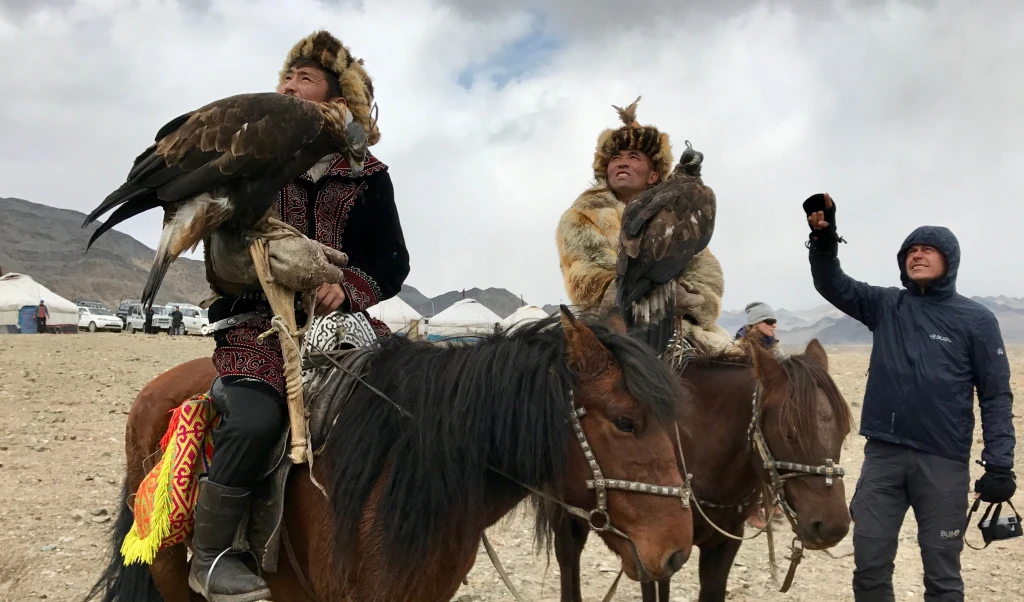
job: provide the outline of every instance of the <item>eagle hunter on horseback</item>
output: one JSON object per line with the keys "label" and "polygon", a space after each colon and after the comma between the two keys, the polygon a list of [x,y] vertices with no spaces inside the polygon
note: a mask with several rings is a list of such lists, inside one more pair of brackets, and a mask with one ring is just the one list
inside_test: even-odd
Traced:
{"label": "eagle hunter on horseback", "polygon": [[[556,507],[586,520],[622,557],[627,573],[636,578],[667,579],[689,556],[693,533],[688,494],[676,460],[680,434],[670,401],[686,395],[675,376],[650,350],[627,336],[620,313],[576,318],[563,306],[561,316],[472,344],[437,345],[388,336],[388,329],[362,312],[397,293],[410,268],[386,167],[364,149],[380,137],[370,113],[374,92],[362,64],[334,36],[319,31],[296,44],[283,65],[278,91],[285,104],[265,95],[242,95],[213,103],[162,128],[155,145],[140,156],[127,182],[90,216],[89,221],[120,205],[98,232],[152,207],[165,209],[165,229],[144,298],[150,304],[168,264],[197,239],[205,243],[208,280],[218,297],[210,308],[217,348],[211,361],[203,357],[170,369],[147,385],[132,404],[126,432],[127,471],[110,564],[91,594],[106,601],[191,600],[196,592],[212,602],[274,600],[450,600],[473,564],[483,532],[529,495],[536,505],[538,536],[550,540],[549,517]],[[316,315],[303,343],[328,343],[327,365],[303,366],[306,389],[309,444],[322,461],[292,464],[275,460],[292,394],[281,342],[265,337],[276,328],[286,346],[297,339],[264,291],[277,281],[300,293],[293,311],[307,319],[314,290]],[[283,473],[281,504],[270,537],[253,532],[256,514],[266,515],[275,503],[252,492]],[[289,560],[278,568],[275,554],[256,555],[258,575],[241,551],[279,540]],[[266,238],[262,268],[252,244]]]}
{"label": "eagle hunter on horseback", "polygon": [[[713,220],[704,222],[712,193],[700,190],[699,168],[703,157],[688,145],[673,175],[669,135],[636,123],[636,103],[619,111],[624,126],[601,133],[593,162],[596,185],[584,192],[562,216],[556,234],[565,286],[572,302],[585,307],[608,307],[624,300],[617,287],[622,283],[649,281],[646,304],[650,308],[669,279],[664,274],[675,274],[674,333],[663,355],[689,394],[673,400],[678,417],[692,427],[682,438],[681,470],[689,476],[697,515],[694,521],[694,542],[700,549],[700,601],[724,601],[729,570],[743,539],[743,523],[760,504],[781,506],[795,530],[793,563],[782,590],[787,590],[800,557],[798,541],[815,550],[838,544],[848,531],[850,520],[839,466],[842,442],[850,430],[850,411],[827,371],[828,357],[816,340],[801,354],[782,358],[752,346],[734,344],[718,324],[725,282],[720,265],[706,246]],[[581,602],[580,555],[588,535],[584,524],[562,514],[556,522],[555,550],[561,570],[563,602]],[[641,585],[645,602],[669,600],[669,580],[646,580]],[[687,208],[693,212],[691,235],[676,243],[671,238],[675,224],[688,221]],[[664,336],[649,329],[642,335],[653,346],[664,344]],[[638,216],[640,223],[629,222],[630,216]],[[634,231],[623,233],[628,221]]]}

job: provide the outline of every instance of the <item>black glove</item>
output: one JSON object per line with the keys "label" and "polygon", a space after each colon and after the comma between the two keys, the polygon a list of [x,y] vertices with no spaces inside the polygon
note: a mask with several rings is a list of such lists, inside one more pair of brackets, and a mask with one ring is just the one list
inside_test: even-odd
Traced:
{"label": "black glove", "polygon": [[1008,501],[1016,491],[1015,473],[1009,468],[990,465],[980,462],[985,468],[985,474],[974,483],[974,491],[979,494],[981,501],[988,503],[1003,503]]}
{"label": "black glove", "polygon": [[825,253],[837,253],[839,241],[846,242],[837,233],[835,218],[836,210],[836,202],[829,197],[830,203],[826,203],[826,195],[821,193],[810,196],[803,204],[803,208],[807,217],[818,211],[823,212],[825,221],[829,223],[825,229],[816,230],[808,224],[811,229],[807,246],[817,251]]}

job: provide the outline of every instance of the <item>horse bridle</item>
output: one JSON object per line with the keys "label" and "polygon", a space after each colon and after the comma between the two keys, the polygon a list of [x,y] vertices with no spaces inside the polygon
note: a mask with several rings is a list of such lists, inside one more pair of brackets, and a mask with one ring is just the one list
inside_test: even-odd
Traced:
{"label": "horse bridle", "polygon": [[[768,475],[770,488],[769,493],[773,496],[772,503],[777,503],[783,510],[795,531],[798,521],[798,515],[786,499],[784,488],[786,479],[802,477],[824,477],[827,486],[832,488],[835,478],[842,479],[846,472],[843,468],[834,464],[833,460],[826,458],[824,465],[809,465],[776,460],[769,449],[761,427],[762,408],[759,402],[761,388],[759,384],[755,388],[752,398],[752,416],[748,431],[748,437],[756,454],[760,457],[762,466]],[[779,470],[787,472],[781,475]]]}

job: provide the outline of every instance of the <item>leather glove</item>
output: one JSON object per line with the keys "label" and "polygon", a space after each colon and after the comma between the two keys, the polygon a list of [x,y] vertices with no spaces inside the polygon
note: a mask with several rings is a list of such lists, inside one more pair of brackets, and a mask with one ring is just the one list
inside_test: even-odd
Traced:
{"label": "leather glove", "polygon": [[836,203],[830,196],[823,193],[819,193],[811,196],[803,202],[803,206],[806,216],[810,217],[813,213],[820,212],[824,213],[824,220],[829,223],[826,228],[816,229],[809,224],[811,229],[807,246],[817,251],[825,253],[838,253],[838,242],[843,240],[837,235],[836,218]]}
{"label": "leather glove", "polygon": [[315,289],[324,283],[339,284],[345,279],[340,267],[347,266],[348,259],[346,254],[304,237],[289,236],[268,242],[268,250],[271,273],[280,284],[294,291],[307,291]]}
{"label": "leather glove", "polygon": [[984,464],[985,474],[974,483],[974,491],[980,495],[981,501],[988,503],[1003,503],[1009,501],[1016,489],[1015,473],[1009,468]]}
{"label": "leather glove", "polygon": [[683,314],[692,309],[701,306],[705,300],[703,296],[691,285],[684,283],[677,283],[675,306],[675,311]]}

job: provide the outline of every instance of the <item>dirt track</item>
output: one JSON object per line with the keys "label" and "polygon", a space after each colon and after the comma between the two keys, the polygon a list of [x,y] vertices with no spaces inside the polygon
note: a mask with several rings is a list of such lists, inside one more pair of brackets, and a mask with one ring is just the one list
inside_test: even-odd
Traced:
{"label": "dirt track", "polygon": [[[80,601],[108,559],[108,532],[123,472],[123,437],[126,412],[137,391],[155,375],[180,362],[210,353],[213,344],[208,338],[99,334],[0,337],[0,600]],[[790,594],[775,593],[770,582],[764,538],[743,546],[730,580],[730,601],[794,600],[799,602],[853,600],[849,585],[853,564],[851,556],[835,559],[823,552],[808,552]],[[492,529],[491,537],[512,577],[529,600],[558,600],[558,564],[533,555],[529,520],[517,518]],[[1020,541],[994,545],[982,553],[966,549],[962,558],[968,599],[982,601],[1021,600],[1015,569],[1024,566],[1024,544]],[[833,375],[858,418],[868,359],[865,349],[830,350]],[[895,579],[898,599],[919,600],[924,596],[912,513],[904,523]],[[616,574],[618,563],[596,540],[585,551],[583,580],[586,599],[599,600]],[[468,600],[511,600],[482,550],[468,583],[456,596]],[[851,495],[862,458],[862,438],[853,435],[847,442],[841,463],[849,469],[847,496]],[[673,582],[673,600],[695,600],[697,589],[695,558]],[[1009,349],[1017,399],[1024,391],[1024,349]],[[615,600],[640,600],[638,585],[623,581]],[[1024,474],[1024,454],[1017,453],[1017,474]],[[1017,410],[1016,432],[1024,434],[1024,421]],[[973,526],[968,535],[976,544],[981,536]],[[975,456],[980,452],[980,432],[976,435]]]}

